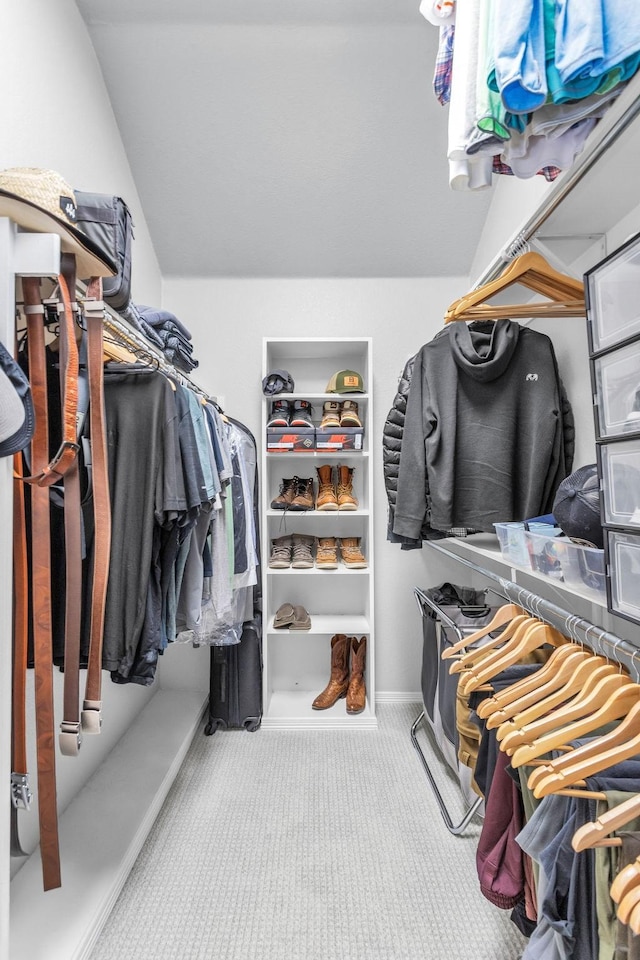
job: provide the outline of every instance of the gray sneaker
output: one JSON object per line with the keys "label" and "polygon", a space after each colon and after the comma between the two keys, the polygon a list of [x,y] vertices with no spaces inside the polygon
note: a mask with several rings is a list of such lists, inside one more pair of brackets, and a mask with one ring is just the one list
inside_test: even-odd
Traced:
{"label": "gray sneaker", "polygon": [[313,550],[315,543],[315,536],[296,534],[292,534],[292,568],[299,569],[308,569],[314,566]]}
{"label": "gray sneaker", "polygon": [[271,551],[268,566],[273,569],[286,569],[290,567],[292,558],[292,536],[286,535],[271,540]]}

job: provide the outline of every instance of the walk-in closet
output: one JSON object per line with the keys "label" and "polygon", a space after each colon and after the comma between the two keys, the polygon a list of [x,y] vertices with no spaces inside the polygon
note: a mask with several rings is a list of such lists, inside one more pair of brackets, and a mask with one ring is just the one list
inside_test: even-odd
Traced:
{"label": "walk-in closet", "polygon": [[35,0],[4,1],[0,171],[0,762],[7,789],[0,833],[0,960],[619,960],[640,956],[640,9],[616,0]]}

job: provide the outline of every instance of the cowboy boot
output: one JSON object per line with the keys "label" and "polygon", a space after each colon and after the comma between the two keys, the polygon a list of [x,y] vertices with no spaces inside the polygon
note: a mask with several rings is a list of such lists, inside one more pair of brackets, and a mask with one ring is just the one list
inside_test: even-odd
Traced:
{"label": "cowboy boot", "polygon": [[348,510],[352,511],[358,509],[358,501],[353,494],[353,487],[352,489],[354,469],[346,466],[338,466],[337,502],[339,510]]}
{"label": "cowboy boot", "polygon": [[331,667],[330,680],[326,687],[315,699],[312,704],[313,709],[320,710],[332,707],[340,698],[345,697],[349,683],[349,662],[350,638],[342,634],[336,634],[331,640]]}
{"label": "cowboy boot", "polygon": [[366,637],[362,637],[359,641],[354,637],[349,638],[351,657],[351,667],[346,698],[346,710],[348,714],[358,714],[364,710],[366,703],[366,691],[364,674],[366,655]]}
{"label": "cowboy boot", "polygon": [[316,468],[318,479],[318,492],[316,500],[316,510],[321,511],[334,511],[338,510],[338,502],[336,494],[336,488],[333,479],[333,469],[332,465],[326,465]]}

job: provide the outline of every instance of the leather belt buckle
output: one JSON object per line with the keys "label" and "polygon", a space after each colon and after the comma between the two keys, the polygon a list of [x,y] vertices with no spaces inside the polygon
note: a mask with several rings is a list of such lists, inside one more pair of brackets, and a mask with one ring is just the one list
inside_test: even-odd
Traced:
{"label": "leather belt buckle", "polygon": [[102,719],[101,710],[102,702],[98,701],[84,700],[83,709],[81,713],[81,722],[83,732],[88,735],[95,735],[100,734],[102,725]]}
{"label": "leather belt buckle", "polygon": [[61,753],[66,756],[76,756],[79,752],[82,741],[81,724],[77,722],[62,721],[60,725],[59,745]]}
{"label": "leather belt buckle", "polygon": [[29,786],[29,779],[27,774],[20,774],[12,771],[11,778],[11,798],[13,807],[17,809],[22,808],[29,811],[32,799],[32,793]]}

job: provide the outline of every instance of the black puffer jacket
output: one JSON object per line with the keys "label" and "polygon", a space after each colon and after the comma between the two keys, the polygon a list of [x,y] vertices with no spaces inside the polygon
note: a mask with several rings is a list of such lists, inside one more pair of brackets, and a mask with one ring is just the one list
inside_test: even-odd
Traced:
{"label": "black puffer jacket", "polygon": [[385,487],[388,500],[388,515],[387,538],[390,542],[402,544],[402,550],[422,548],[422,540],[415,540],[395,534],[393,530],[394,511],[397,493],[399,466],[406,407],[410,384],[415,359],[415,355],[407,361],[400,378],[397,391],[391,408],[385,422],[383,430],[383,468]]}
{"label": "black puffer jacket", "polygon": [[389,504],[391,522],[397,494],[399,464],[407,400],[415,356],[407,361],[399,381],[398,388],[383,428],[383,467],[385,487]]}

